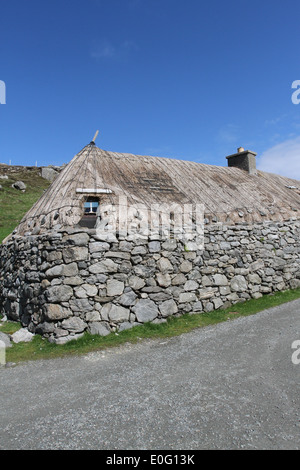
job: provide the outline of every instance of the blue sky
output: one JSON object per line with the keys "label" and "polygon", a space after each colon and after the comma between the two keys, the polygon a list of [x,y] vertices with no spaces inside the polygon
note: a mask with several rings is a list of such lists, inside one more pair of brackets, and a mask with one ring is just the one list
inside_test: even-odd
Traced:
{"label": "blue sky", "polygon": [[236,152],[237,147],[242,146],[256,152],[259,168],[300,179],[300,106],[292,102],[292,82],[300,79],[299,56],[300,32],[299,24],[300,4],[295,0],[213,0],[207,1],[193,0],[1,0],[0,7],[0,78],[6,85],[6,104],[0,104],[0,162],[29,165],[59,165],[67,162],[90,141],[98,128],[97,145],[106,150],[183,159],[223,166],[227,164],[225,156]]}

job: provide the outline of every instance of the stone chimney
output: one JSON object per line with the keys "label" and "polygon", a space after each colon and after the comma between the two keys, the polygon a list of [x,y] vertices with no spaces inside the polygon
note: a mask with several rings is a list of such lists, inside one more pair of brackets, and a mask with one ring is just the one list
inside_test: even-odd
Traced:
{"label": "stone chimney", "polygon": [[226,157],[228,161],[228,167],[236,167],[248,172],[251,175],[257,175],[256,164],[256,156],[257,154],[253,152],[248,150],[244,150],[244,148],[240,147],[237,149],[237,153],[230,155]]}

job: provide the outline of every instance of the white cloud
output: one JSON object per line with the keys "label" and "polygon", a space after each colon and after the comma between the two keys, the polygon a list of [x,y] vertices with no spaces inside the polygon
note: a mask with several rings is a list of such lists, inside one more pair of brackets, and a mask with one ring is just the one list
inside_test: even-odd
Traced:
{"label": "white cloud", "polygon": [[94,47],[91,53],[91,57],[95,59],[106,58],[110,58],[114,57],[116,53],[116,49],[115,48],[110,42],[106,41],[103,41]]}
{"label": "white cloud", "polygon": [[296,137],[285,141],[272,147],[264,152],[262,154],[258,159],[257,164],[258,169],[264,171],[274,173],[296,179],[300,180],[300,137]]}
{"label": "white cloud", "polygon": [[278,124],[282,123],[288,116],[287,114],[283,114],[279,116],[278,117],[266,120],[265,121],[265,125],[268,126],[276,126]]}
{"label": "white cloud", "polygon": [[116,45],[112,44],[109,40],[103,40],[94,45],[90,55],[94,59],[123,59],[127,57],[131,52],[138,51],[139,49],[135,42],[131,40],[125,40],[121,43]]}

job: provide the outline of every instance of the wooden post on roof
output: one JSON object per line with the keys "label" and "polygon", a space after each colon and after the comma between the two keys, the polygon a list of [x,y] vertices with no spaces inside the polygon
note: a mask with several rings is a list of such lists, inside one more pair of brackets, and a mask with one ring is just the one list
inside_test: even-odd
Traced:
{"label": "wooden post on roof", "polygon": [[97,130],[92,140],[93,143],[95,143],[95,141],[98,135],[99,131],[100,130]]}

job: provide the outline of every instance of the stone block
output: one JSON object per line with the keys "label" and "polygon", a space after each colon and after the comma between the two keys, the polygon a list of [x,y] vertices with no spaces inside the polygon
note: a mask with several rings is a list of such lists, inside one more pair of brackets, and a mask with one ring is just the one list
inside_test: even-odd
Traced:
{"label": "stone block", "polygon": [[63,282],[64,284],[72,286],[78,286],[84,283],[83,279],[79,276],[72,276],[70,277],[66,277]]}
{"label": "stone block", "polygon": [[97,295],[98,291],[98,287],[92,284],[83,284],[75,288],[74,291],[76,297],[80,298],[84,298],[93,297]]}
{"label": "stone block", "polygon": [[105,257],[108,258],[115,258],[129,261],[131,257],[130,253],[126,252],[116,251],[109,251],[105,253]]}
{"label": "stone block", "polygon": [[151,321],[155,319],[158,315],[158,309],[154,301],[153,301],[149,299],[140,299],[132,309],[134,312],[136,316],[137,321],[141,323],[143,323]]}
{"label": "stone block", "polygon": [[70,332],[75,333],[79,333],[83,331],[87,328],[87,323],[83,321],[80,317],[74,316],[69,318],[62,321],[61,326],[64,329],[69,331]]}
{"label": "stone block", "polygon": [[88,248],[83,246],[71,246],[63,249],[63,253],[62,251],[64,262],[67,263],[71,263],[75,261],[84,261],[88,259]]}
{"label": "stone block", "polygon": [[111,297],[116,296],[118,296],[122,294],[124,290],[124,282],[119,281],[115,279],[111,279],[109,280],[108,280],[106,285],[107,287],[107,296]]}
{"label": "stone block", "polygon": [[150,242],[149,242],[148,246],[150,254],[151,253],[156,253],[160,252],[161,248],[161,243],[158,241],[152,241]]}
{"label": "stone block", "polygon": [[167,287],[171,285],[171,278],[169,274],[167,273],[157,273],[156,278],[158,284],[163,287]]}
{"label": "stone block", "polygon": [[137,322],[126,322],[122,323],[119,327],[118,332],[121,332],[125,330],[130,329],[133,327],[138,326],[141,324]]}
{"label": "stone block", "polygon": [[91,265],[89,268],[89,272],[93,274],[103,274],[117,272],[118,270],[118,266],[113,260],[109,259],[106,259]]}
{"label": "stone block", "polygon": [[249,274],[248,277],[249,283],[254,284],[261,284],[261,278],[258,274],[254,273],[255,274]]}
{"label": "stone block", "polygon": [[[110,321],[118,323],[125,321],[129,321],[130,311],[130,310],[121,306],[119,306],[112,304],[107,304],[108,306],[108,317]],[[101,312],[101,316],[103,314],[104,306]]]}
{"label": "stone block", "polygon": [[43,307],[43,315],[46,321],[56,321],[61,320],[67,318],[72,315],[72,311],[58,304],[53,304],[49,303],[51,304],[45,304]]}
{"label": "stone block", "polygon": [[144,287],[145,285],[145,281],[141,278],[137,276],[130,276],[128,279],[128,283],[130,287],[134,290],[138,290]]}
{"label": "stone block", "polygon": [[228,280],[226,276],[222,274],[215,274],[212,276],[214,281],[214,285],[219,286],[224,286],[228,285]]}
{"label": "stone block", "polygon": [[138,255],[142,255],[147,254],[147,250],[145,246],[141,245],[137,246],[135,246],[132,250],[131,252],[132,256]]}
{"label": "stone block", "polygon": [[90,322],[87,329],[90,334],[93,335],[107,336],[110,332],[109,325],[108,327],[107,323],[98,321],[93,321],[95,322]]}
{"label": "stone block", "polygon": [[96,310],[94,310],[90,312],[86,312],[85,317],[85,321],[88,322],[97,322],[101,320],[100,312]]}
{"label": "stone block", "polygon": [[72,235],[67,235],[63,238],[63,242],[66,242],[72,245],[79,246],[87,246],[87,245],[89,241],[89,236],[87,233],[83,232],[78,232],[80,233],[70,234]]}
{"label": "stone block", "polygon": [[91,242],[89,245],[89,249],[90,253],[102,253],[105,251],[109,250],[110,246],[111,245],[106,242]]}
{"label": "stone block", "polygon": [[172,251],[176,250],[177,246],[177,241],[174,239],[169,239],[162,243],[162,248],[163,250]]}
{"label": "stone block", "polygon": [[198,299],[195,293],[191,292],[184,292],[179,295],[179,303],[183,303],[196,302]]}
{"label": "stone block", "polygon": [[184,285],[184,290],[187,291],[192,291],[198,289],[199,285],[196,281],[192,280],[188,280]]}
{"label": "stone block", "polygon": [[187,260],[185,260],[180,264],[179,269],[182,273],[188,273],[192,270],[193,266],[191,262]]}
{"label": "stone block", "polygon": [[177,286],[185,284],[186,280],[187,280],[186,276],[182,273],[178,273],[180,274],[176,274],[172,279],[171,284],[175,286]]}
{"label": "stone block", "polygon": [[123,293],[118,299],[118,303],[126,307],[127,306],[135,305],[134,304],[137,297],[137,296],[134,291],[128,291],[130,292]]}
{"label": "stone block", "polygon": [[163,274],[169,272],[173,271],[173,267],[171,263],[168,258],[165,258],[163,257],[158,260],[157,265],[158,268]]}
{"label": "stone block", "polygon": [[78,268],[77,263],[73,262],[74,263],[67,264],[63,264],[57,265],[49,269],[45,272],[46,277],[49,278],[64,276],[68,277],[69,276],[74,276],[78,274]]}
{"label": "stone block", "polygon": [[176,302],[172,299],[161,302],[163,303],[159,305],[159,309],[162,316],[164,317],[168,317],[178,312],[178,310]]}
{"label": "stone block", "polygon": [[64,302],[69,300],[73,295],[73,290],[71,286],[65,285],[56,285],[50,287],[45,291],[45,295],[47,299],[50,304]]}
{"label": "stone block", "polygon": [[224,296],[229,295],[231,291],[230,292],[230,287],[228,286],[220,286],[219,289],[221,295]]}
{"label": "stone block", "polygon": [[232,291],[237,292],[244,292],[247,290],[248,286],[247,282],[244,276],[240,275],[235,275],[230,282],[230,286]]}
{"label": "stone block", "polygon": [[69,301],[70,309],[74,312],[89,312],[93,310],[93,306],[89,303],[89,300],[85,298],[81,299],[74,299],[74,298]]}
{"label": "stone block", "polygon": [[203,311],[203,306],[201,301],[196,301],[198,302],[194,302],[193,305],[193,312],[199,312]]}
{"label": "stone block", "polygon": [[214,309],[216,309],[216,310],[222,307],[223,305],[223,301],[219,298],[215,298],[213,299],[212,300],[212,301],[214,305]]}

